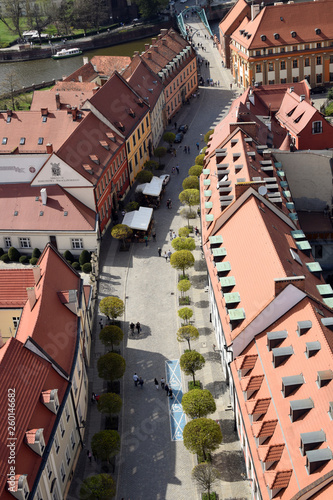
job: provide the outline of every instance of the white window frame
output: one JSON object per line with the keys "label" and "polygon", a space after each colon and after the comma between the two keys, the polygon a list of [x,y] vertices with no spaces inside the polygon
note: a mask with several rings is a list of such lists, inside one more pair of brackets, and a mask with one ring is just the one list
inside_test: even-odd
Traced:
{"label": "white window frame", "polygon": [[[321,120],[317,120],[317,121],[312,122],[312,134],[321,134],[323,131],[323,125]],[[315,131],[315,130],[318,125],[316,124],[320,124],[319,128],[321,129],[319,131]]]}
{"label": "white window frame", "polygon": [[64,482],[66,475],[65,467],[63,462],[62,462],[60,467],[60,471],[62,482]]}
{"label": "white window frame", "polygon": [[10,248],[12,246],[11,241],[11,237],[4,237],[4,244],[5,248]]}
{"label": "white window frame", "polygon": [[82,249],[84,248],[83,243],[83,239],[81,238],[71,238],[71,248],[75,250],[76,249]]}
{"label": "white window frame", "polygon": [[21,237],[19,238],[20,248],[31,248],[31,242],[29,237]]}
{"label": "white window frame", "polygon": [[75,448],[75,444],[76,444],[74,437],[74,435],[73,430],[70,435],[70,439],[72,450]]}

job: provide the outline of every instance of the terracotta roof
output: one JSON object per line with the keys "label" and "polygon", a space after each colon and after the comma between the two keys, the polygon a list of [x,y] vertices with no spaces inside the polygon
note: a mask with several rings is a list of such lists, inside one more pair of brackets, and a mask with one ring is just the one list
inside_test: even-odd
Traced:
{"label": "terracotta roof", "polygon": [[140,56],[135,55],[131,63],[123,73],[122,75],[136,92],[153,108],[163,91],[163,86],[158,78],[156,80],[156,75],[149,69],[145,61]]}
{"label": "terracotta roof", "polygon": [[101,76],[105,76],[110,77],[113,72],[116,71],[122,73],[126,67],[130,64],[131,58],[127,56],[101,56],[95,55],[89,62],[97,69],[97,73]]}
{"label": "terracotta roof", "polygon": [[254,437],[268,436],[272,436],[275,430],[278,421],[276,420],[266,420],[258,422],[254,422],[252,426],[252,430]]}
{"label": "terracotta roof", "polygon": [[75,82],[59,81],[49,90],[52,92],[70,91],[77,92],[92,92],[94,88],[95,89],[98,88],[96,82]]}
{"label": "terracotta roof", "polygon": [[281,458],[283,450],[284,450],[285,445],[284,443],[282,444],[278,444],[267,446],[259,446],[258,449],[258,453],[259,457],[262,462],[272,462],[279,461]]}
{"label": "terracotta roof", "polygon": [[249,6],[245,0],[238,0],[234,5],[228,12],[224,17],[220,23],[219,26],[220,31],[224,34],[230,34],[230,29],[233,24],[238,18],[242,19],[242,16],[245,16],[247,12],[251,12]]}
{"label": "terracotta roof", "polygon": [[260,389],[264,376],[261,375],[257,376],[243,377],[241,380],[241,386],[243,391],[256,391]]}
{"label": "terracotta roof", "polygon": [[[52,89],[47,91],[34,91],[32,103],[29,111],[39,111],[43,108],[48,108],[49,111],[55,111],[59,109],[66,110],[71,107],[76,107],[80,109],[86,100],[93,96],[93,90],[86,91],[70,90],[59,90],[56,92]],[[60,95],[59,96],[59,102],[57,97],[56,94]]]}
{"label": "terracotta roof", "polygon": [[138,124],[149,111],[149,106],[127,83],[116,71],[110,78],[89,101],[94,108],[106,118],[111,125],[118,133],[128,137],[136,128]]}
{"label": "terracotta roof", "polygon": [[274,489],[287,488],[287,485],[288,486],[293,472],[292,469],[288,469],[290,470],[285,470],[274,472],[276,471],[269,471],[265,473],[265,477],[267,484],[270,489]]}
{"label": "terracotta roof", "polygon": [[[8,137],[6,144],[0,143],[0,154],[9,153],[46,153],[46,144],[51,143],[54,149],[58,149],[61,145],[80,123],[82,119],[78,118],[74,121],[72,115],[63,110],[49,112],[44,123],[41,111],[13,111],[10,123],[7,123],[7,113],[4,112],[0,113],[0,138]],[[80,113],[84,116],[84,112]],[[43,139],[39,143],[39,139]]]}
{"label": "terracotta roof", "polygon": [[264,399],[249,400],[245,402],[247,410],[249,415],[258,414],[266,414],[271,401],[271,398],[262,398]]}
{"label": "terracotta roof", "polygon": [[27,300],[27,295],[26,288],[32,287],[35,283],[33,269],[0,269],[0,308],[17,307],[23,307]]}
{"label": "terracotta roof", "polygon": [[235,359],[237,370],[251,370],[255,366],[258,356],[256,355],[244,355],[246,356],[241,356]]}
{"label": "terracotta roof", "polygon": [[[314,2],[305,2],[289,4],[281,4],[266,6],[261,11],[253,20],[245,18],[239,27],[232,33],[232,39],[236,41],[246,49],[263,48],[276,46],[293,45],[297,43],[318,42],[322,42],[326,40],[333,39],[333,27],[331,21],[333,14],[333,4],[332,0],[321,0]],[[244,36],[239,32],[243,28],[250,36]],[[320,28],[320,33],[316,34],[315,29]],[[277,40],[274,35],[277,33],[280,36]],[[260,35],[265,35],[266,39],[262,40]],[[296,36],[292,37],[292,32],[296,32]],[[323,9],[325,10],[325,16],[322,15]]]}
{"label": "terracotta roof", "polygon": [[62,80],[65,82],[91,82],[97,78],[98,77],[98,73],[94,68],[92,63],[88,62],[82,66],[65,78]]}
{"label": "terracotta roof", "polygon": [[316,108],[304,100],[301,102],[299,96],[293,92],[286,92],[280,107],[275,116],[280,123],[294,134],[299,135],[312,119],[315,119],[315,115],[317,115],[316,119],[320,119],[323,117]]}
{"label": "terracotta roof", "polygon": [[282,143],[281,144],[279,149],[282,151],[290,151],[290,143],[291,141],[289,135],[287,134],[284,139]]}
{"label": "terracotta roof", "polygon": [[96,231],[96,213],[74,197],[63,188],[57,185],[51,185],[46,187],[47,195],[47,204],[43,205],[40,193],[40,187],[27,184],[8,184],[4,185],[0,185],[0,231],[55,231]]}

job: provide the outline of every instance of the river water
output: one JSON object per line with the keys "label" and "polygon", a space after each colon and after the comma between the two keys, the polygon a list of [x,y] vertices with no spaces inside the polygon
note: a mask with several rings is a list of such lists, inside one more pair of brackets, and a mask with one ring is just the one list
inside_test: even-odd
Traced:
{"label": "river water", "polygon": [[[83,64],[82,56],[61,60],[43,59],[30,61],[7,63],[0,63],[0,94],[6,92],[2,87],[3,81],[9,73],[15,73],[15,79],[20,87],[25,87],[45,81],[49,81],[55,79],[59,80],[75,71]],[[146,43],[150,43],[151,38],[148,38],[120,45],[89,51],[87,51],[82,54],[90,59],[95,55],[128,56],[132,58],[134,51],[143,51]]]}

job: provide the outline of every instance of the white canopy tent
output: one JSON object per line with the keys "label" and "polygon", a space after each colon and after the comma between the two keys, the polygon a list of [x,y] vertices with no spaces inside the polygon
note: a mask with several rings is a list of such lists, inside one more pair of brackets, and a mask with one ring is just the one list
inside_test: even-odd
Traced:
{"label": "white canopy tent", "polygon": [[137,186],[136,190],[137,192],[141,192],[145,195],[150,196],[157,197],[160,195],[163,185],[163,180],[159,178],[154,176],[149,183],[142,184],[138,186]]}
{"label": "white canopy tent", "polygon": [[123,219],[122,224],[124,224],[135,230],[147,231],[153,214],[153,208],[141,207],[140,206],[139,210],[126,213]]}

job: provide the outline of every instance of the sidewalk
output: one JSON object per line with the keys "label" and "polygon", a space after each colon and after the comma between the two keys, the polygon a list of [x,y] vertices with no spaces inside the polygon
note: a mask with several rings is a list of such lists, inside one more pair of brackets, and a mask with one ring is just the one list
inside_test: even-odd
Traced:
{"label": "sidewalk", "polygon": [[[171,441],[168,399],[162,390],[157,391],[153,382],[155,377],[159,380],[165,373],[166,361],[178,359],[188,345],[177,342],[176,333],[180,325],[178,316],[177,279],[178,274],[163,257],[158,256],[157,248],[162,247],[162,254],[172,248],[169,235],[170,228],[177,233],[179,228],[188,223],[180,214],[179,194],[182,189],[181,185],[198,152],[195,144],[200,138],[200,148],[204,146],[203,135],[219,121],[227,110],[235,93],[230,91],[228,71],[222,68],[217,49],[212,47],[212,42],[201,36],[200,41],[207,44],[207,51],[203,54],[210,62],[210,77],[221,82],[221,88],[202,88],[200,99],[191,99],[191,106],[184,106],[173,121],[189,124],[189,130],[177,152],[177,158],[170,158],[163,173],[171,173],[171,168],[178,164],[180,168],[180,174],[172,175],[160,208],[154,211],[156,242],[150,241],[147,248],[144,244],[132,244],[129,252],[118,252],[118,243],[111,238],[109,229],[103,239],[100,266],[100,275],[98,303],[104,296],[117,295],[125,302],[125,314],[123,320],[124,340],[121,351],[126,360],[127,370],[121,382],[121,396],[123,400],[120,429],[122,447],[117,461],[115,474],[118,490],[117,499],[136,500],[196,500],[200,497],[191,479],[191,471],[196,463],[196,457],[188,453],[181,441]],[[191,347],[199,351],[206,358],[206,365],[197,375],[203,386],[211,391],[216,401],[217,411],[210,417],[220,421],[223,435],[223,442],[220,448],[214,455],[214,463],[221,469],[222,479],[215,488],[221,499],[251,499],[249,484],[243,480],[244,460],[234,429],[234,416],[230,406],[229,391],[220,365],[220,353],[212,351],[215,340],[210,321],[207,274],[205,262],[201,257],[200,238],[196,237],[195,266],[189,273],[192,284],[189,294],[194,315],[193,320],[200,333],[199,341],[191,343]],[[85,446],[81,453],[68,499],[78,499],[81,480],[92,474],[101,473],[100,464],[89,461],[87,455],[93,434],[103,429],[104,420],[93,404],[89,403],[84,440]],[[97,310],[89,377],[89,395],[93,390],[97,395],[106,392],[106,384],[98,377],[96,365],[98,357],[105,352],[98,338],[100,316]],[[128,324],[132,321],[141,323],[142,331],[139,336],[130,337]],[[134,372],[143,377],[145,383],[142,389],[134,386],[132,378]],[[165,205],[166,198],[172,198],[173,208],[169,211]],[[183,145],[191,144],[191,154],[183,154]],[[187,390],[187,378],[182,375],[183,391]],[[190,20],[191,26],[198,25],[203,33],[203,24]],[[200,228],[200,222],[198,218],[192,222]]]}

